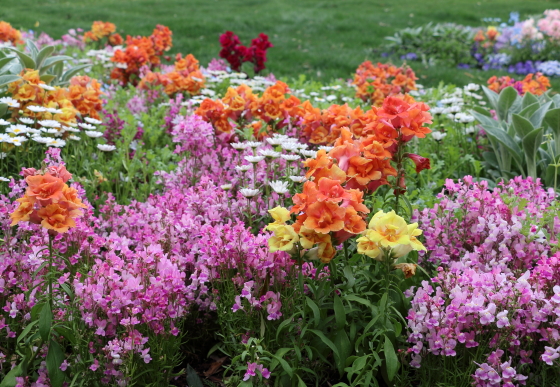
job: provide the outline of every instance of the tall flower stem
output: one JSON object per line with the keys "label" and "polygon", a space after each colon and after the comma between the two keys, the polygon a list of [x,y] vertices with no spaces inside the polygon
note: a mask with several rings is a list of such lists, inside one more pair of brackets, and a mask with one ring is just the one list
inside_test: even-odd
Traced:
{"label": "tall flower stem", "polygon": [[51,311],[53,310],[53,291],[52,287],[53,267],[53,254],[52,241],[53,237],[49,231],[48,236],[49,234],[49,268],[47,280],[48,284],[49,293],[48,298],[49,296],[49,303]]}

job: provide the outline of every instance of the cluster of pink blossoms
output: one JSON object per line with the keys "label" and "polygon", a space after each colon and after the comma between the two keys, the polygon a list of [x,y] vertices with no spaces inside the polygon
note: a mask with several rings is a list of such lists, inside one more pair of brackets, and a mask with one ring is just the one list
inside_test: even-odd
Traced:
{"label": "cluster of pink blossoms", "polygon": [[[485,362],[478,359],[472,360],[481,363],[473,378],[476,386],[511,386],[525,384],[526,376],[517,371],[519,366],[540,361],[553,366],[560,349],[560,266],[560,254],[550,250],[560,229],[558,217],[551,219],[544,216],[555,200],[555,192],[543,190],[539,181],[517,178],[489,192],[484,182],[474,183],[470,177],[465,177],[462,182],[454,183],[449,180],[436,205],[415,214],[426,237],[427,254],[423,260],[439,265],[437,276],[415,291],[408,317],[410,333],[408,340],[413,345],[409,350],[413,355],[411,365],[419,367],[424,356],[456,356],[465,354],[465,349],[481,346],[494,349]],[[500,360],[505,353],[508,357],[507,361]]]}

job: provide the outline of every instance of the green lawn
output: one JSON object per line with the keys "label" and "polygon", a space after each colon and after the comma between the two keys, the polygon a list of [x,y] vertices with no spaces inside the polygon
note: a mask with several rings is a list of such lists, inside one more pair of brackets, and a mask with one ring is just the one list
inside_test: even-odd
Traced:
{"label": "green lawn", "polygon": [[[304,74],[316,79],[349,78],[357,66],[365,59],[377,60],[373,52],[387,35],[391,35],[400,28],[422,25],[428,22],[452,22],[470,25],[479,25],[483,17],[499,17],[507,21],[510,11],[519,11],[522,17],[560,6],[560,1],[538,0],[361,0],[318,1],[314,0],[75,0],[71,1],[49,0],[18,0],[0,8],[0,18],[19,28],[45,31],[58,38],[70,28],[89,28],[94,20],[110,21],[116,24],[120,33],[149,35],[156,24],[168,25],[173,32],[174,46],[172,52],[192,53],[204,64],[219,54],[218,36],[226,30],[233,30],[246,45],[260,32],[267,33],[275,46],[269,52],[268,68],[278,76],[291,77]],[[488,73],[455,69],[429,68],[414,66],[424,85],[435,85],[441,80],[458,84],[468,83],[475,79],[487,79]]]}

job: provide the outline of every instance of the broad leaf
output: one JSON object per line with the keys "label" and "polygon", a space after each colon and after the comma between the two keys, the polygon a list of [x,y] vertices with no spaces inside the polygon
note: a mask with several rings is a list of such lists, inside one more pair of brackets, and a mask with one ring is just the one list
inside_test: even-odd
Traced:
{"label": "broad leaf", "polygon": [[64,360],[64,354],[59,344],[55,340],[50,340],[48,351],[46,359],[48,375],[52,387],[62,387],[63,383],[65,379],[65,373],[59,368]]}
{"label": "broad leaf", "polygon": [[384,348],[383,351],[385,356],[387,375],[389,380],[392,381],[395,375],[398,368],[399,364],[393,345],[389,337],[385,336]]}
{"label": "broad leaf", "polygon": [[497,109],[498,117],[502,120],[507,121],[508,113],[510,109],[514,104],[519,97],[518,92],[514,88],[510,86],[502,90],[499,95],[497,105]]}
{"label": "broad leaf", "polygon": [[527,119],[517,114],[513,114],[512,117],[513,128],[514,128],[517,135],[522,139],[528,134],[534,130],[535,128],[531,122]]}

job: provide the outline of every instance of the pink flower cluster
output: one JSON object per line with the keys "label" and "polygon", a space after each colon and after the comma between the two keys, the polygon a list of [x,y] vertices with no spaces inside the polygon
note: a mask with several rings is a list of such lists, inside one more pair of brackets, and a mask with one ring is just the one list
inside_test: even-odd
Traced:
{"label": "pink flower cluster", "polygon": [[[415,215],[425,235],[428,253],[423,259],[439,266],[437,275],[431,282],[425,281],[415,292],[408,316],[410,333],[407,341],[414,345],[409,350],[413,355],[412,365],[419,367],[423,357],[430,355],[453,356],[466,355],[465,349],[481,346],[496,349],[473,375],[476,386],[512,386],[516,383],[524,385],[526,377],[515,369],[520,365],[541,361],[551,366],[558,356],[554,355],[560,347],[560,278],[560,253],[554,254],[547,237],[552,239],[560,230],[557,216],[552,219],[544,217],[546,211],[555,201],[555,193],[542,188],[539,181],[517,178],[489,192],[484,182],[476,183],[469,176],[458,183],[449,180],[438,204]],[[507,362],[499,361],[505,351],[510,358]],[[471,359],[478,362],[482,359]]]}
{"label": "pink flower cluster", "polygon": [[544,13],[545,17],[539,20],[537,24],[538,27],[542,32],[553,40],[560,40],[560,10],[555,9],[553,10],[546,10]]}

